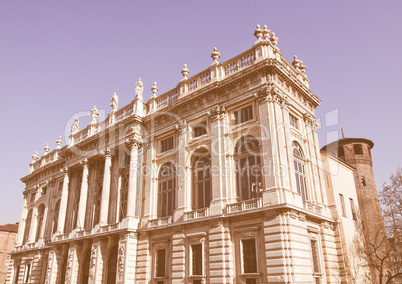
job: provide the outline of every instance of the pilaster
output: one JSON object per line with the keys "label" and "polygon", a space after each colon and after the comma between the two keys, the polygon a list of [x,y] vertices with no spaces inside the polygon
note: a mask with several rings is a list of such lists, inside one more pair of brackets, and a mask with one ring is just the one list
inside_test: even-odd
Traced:
{"label": "pilaster", "polygon": [[77,226],[78,229],[82,229],[84,228],[85,220],[86,207],[87,203],[88,189],[88,177],[89,173],[88,166],[88,161],[85,157],[80,162],[83,168],[82,179],[80,195],[78,211],[78,215]]}
{"label": "pilaster", "polygon": [[188,155],[187,148],[187,123],[183,121],[176,126],[177,131],[179,136],[177,160],[177,166],[176,170],[177,180],[177,188],[176,201],[177,206],[176,210],[174,214],[174,222],[182,218],[184,212],[191,210],[191,203],[188,203],[187,201],[190,190],[190,188],[186,186],[186,181],[190,176],[186,176],[186,163]]}
{"label": "pilaster", "polygon": [[69,177],[69,171],[67,167],[64,167],[62,170],[64,177],[63,183],[62,194],[60,204],[58,220],[57,229],[57,233],[59,234],[63,234],[64,232],[64,228],[66,217],[67,205],[68,197]]}
{"label": "pilaster", "polygon": [[110,196],[111,174],[111,158],[110,149],[108,148],[101,152],[105,159],[104,171],[103,178],[103,182],[101,200],[100,213],[99,224],[104,225],[108,223],[109,203]]}

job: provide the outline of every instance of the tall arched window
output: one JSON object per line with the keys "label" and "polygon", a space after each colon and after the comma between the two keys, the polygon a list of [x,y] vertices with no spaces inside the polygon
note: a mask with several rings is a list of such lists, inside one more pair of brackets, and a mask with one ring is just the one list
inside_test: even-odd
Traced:
{"label": "tall arched window", "polygon": [[118,247],[119,246],[115,245],[110,249],[107,265],[107,284],[115,284],[116,282],[116,275],[117,265],[118,251]]}
{"label": "tall arched window", "polygon": [[211,172],[211,161],[210,154],[207,150],[194,153],[195,157],[193,161],[192,169],[193,177],[193,209],[200,209],[204,208],[209,207],[212,197]]}
{"label": "tall arched window", "polygon": [[235,152],[235,161],[236,181],[237,195],[240,200],[246,200],[261,197],[262,184],[261,171],[261,166],[260,147],[258,141],[255,137],[251,136],[246,136],[241,138],[240,138],[236,145]]}
{"label": "tall arched window", "polygon": [[306,182],[305,163],[304,158],[302,152],[302,150],[299,144],[295,142],[294,141],[292,145],[293,147],[293,152],[294,164],[296,183],[297,192],[301,195],[303,201],[307,200],[308,199],[306,189]]}
{"label": "tall arched window", "polygon": [[55,207],[54,211],[53,220],[53,228],[52,232],[53,234],[57,232],[58,220],[60,208],[60,200],[58,200]]}
{"label": "tall arched window", "polygon": [[127,173],[123,175],[121,181],[120,198],[119,221],[121,221],[126,217],[127,211],[127,199],[128,191],[129,177],[128,173]]}
{"label": "tall arched window", "polygon": [[29,211],[27,215],[25,226],[23,242],[24,244],[28,241],[31,224],[32,218],[32,209],[30,210]]}
{"label": "tall arched window", "polygon": [[85,254],[85,256],[82,264],[81,279],[81,284],[88,284],[89,277],[90,263],[91,250],[89,249],[88,249]]}
{"label": "tall arched window", "polygon": [[45,208],[44,204],[41,204],[38,209],[37,226],[36,234],[35,238],[35,242],[37,242],[41,236],[41,233],[43,222]]}
{"label": "tall arched window", "polygon": [[159,172],[158,181],[158,217],[162,217],[169,216],[173,215],[173,212],[175,208],[175,202],[176,180],[176,175],[175,166],[171,163],[166,163],[162,165],[162,166]]}

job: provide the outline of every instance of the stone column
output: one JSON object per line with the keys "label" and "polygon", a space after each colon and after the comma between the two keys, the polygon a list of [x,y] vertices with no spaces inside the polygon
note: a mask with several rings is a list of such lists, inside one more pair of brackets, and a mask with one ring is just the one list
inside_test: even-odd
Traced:
{"label": "stone column", "polygon": [[38,210],[37,206],[34,206],[32,210],[32,214],[30,228],[29,235],[27,243],[31,243],[35,242],[35,240],[38,218]]}
{"label": "stone column", "polygon": [[57,233],[59,234],[63,234],[64,232],[64,228],[66,216],[67,205],[68,197],[69,177],[69,172],[67,167],[65,167],[61,170],[64,174],[62,193],[60,204],[58,221],[57,228]]}
{"label": "stone column", "polygon": [[218,106],[209,111],[208,113],[211,123],[211,164],[212,186],[212,199],[210,207],[210,215],[222,214],[222,209],[226,206],[226,197],[227,199],[226,186],[227,170],[226,159],[225,132],[225,107]]}
{"label": "stone column", "polygon": [[140,198],[140,196],[137,196],[137,186],[139,166],[139,150],[141,146],[141,141],[135,138],[127,139],[127,144],[130,150],[131,148],[130,155],[129,180],[128,190],[127,203],[127,218],[131,218],[136,217],[136,210],[137,198]]}
{"label": "stone column", "polygon": [[152,136],[148,141],[146,159],[147,171],[145,183],[145,198],[143,206],[144,206],[144,221],[149,219],[153,219],[157,214],[156,210],[154,210],[156,204],[155,197],[157,194],[155,191],[155,183],[157,183],[157,179],[158,175],[155,162],[155,156],[156,156],[154,144],[154,139]]}
{"label": "stone column", "polygon": [[101,200],[100,213],[99,224],[103,225],[107,224],[108,220],[109,204],[110,193],[111,177],[111,160],[110,149],[108,148],[104,151],[102,151],[102,155],[104,156],[105,160],[104,171],[103,180],[102,193]]}
{"label": "stone column", "polygon": [[26,208],[27,202],[27,195],[25,191],[24,193],[23,201],[23,205],[22,207],[20,221],[18,229],[18,234],[16,244],[16,246],[21,246],[23,243],[23,239],[26,222],[27,212]]}
{"label": "stone column", "polygon": [[87,201],[88,189],[88,176],[89,172],[88,167],[88,162],[87,158],[83,158],[80,163],[83,167],[82,181],[81,186],[80,196],[79,203],[78,212],[77,217],[78,215],[77,224],[77,228],[79,229],[83,229],[84,227]]}
{"label": "stone column", "polygon": [[176,126],[179,136],[177,163],[176,173],[177,179],[177,187],[176,200],[177,208],[174,214],[174,221],[178,220],[182,216],[184,211],[190,210],[191,206],[191,203],[186,202],[186,197],[192,190],[186,186],[186,181],[189,177],[187,176],[186,169],[186,163],[188,154],[186,149],[187,143],[187,126],[185,122],[177,124]]}

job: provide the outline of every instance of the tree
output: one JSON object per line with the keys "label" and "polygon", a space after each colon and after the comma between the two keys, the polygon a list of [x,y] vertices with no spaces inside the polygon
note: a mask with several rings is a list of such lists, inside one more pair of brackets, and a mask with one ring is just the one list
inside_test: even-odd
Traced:
{"label": "tree", "polygon": [[373,283],[386,284],[390,284],[402,277],[402,170],[400,167],[396,172],[390,176],[390,185],[384,184],[379,194],[379,198],[382,209],[383,217],[383,222],[377,222],[374,219],[372,224],[358,225],[358,234],[355,239],[355,244],[356,250],[359,255],[364,261],[363,265],[371,269],[371,280]]}

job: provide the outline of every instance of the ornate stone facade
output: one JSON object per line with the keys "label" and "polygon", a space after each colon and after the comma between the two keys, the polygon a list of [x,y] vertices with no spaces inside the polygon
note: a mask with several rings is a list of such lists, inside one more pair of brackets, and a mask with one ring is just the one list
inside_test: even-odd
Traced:
{"label": "ornate stone facade", "polygon": [[311,92],[303,63],[295,57],[293,65],[286,61],[277,46],[279,40],[266,26],[262,29],[258,26],[255,33],[257,39],[252,48],[223,63],[219,63],[220,53],[215,48],[211,55],[213,62],[207,69],[191,77],[187,65],[181,70],[183,77],[175,88],[159,96],[156,82],[150,89],[148,103],[143,100],[144,85],[140,78],[136,83],[133,102],[119,109],[117,93],[113,93],[112,109],[106,120],[99,122],[97,108],[93,108],[91,124],[79,130],[79,119],[75,120],[67,146],[61,147],[61,140],[57,140],[57,148],[40,157],[35,152],[28,175],[22,179],[26,186],[17,243],[11,258],[7,283],[193,283],[337,283],[349,281],[339,240],[340,232],[336,215],[330,206],[328,195],[333,189],[326,185],[318,142],[314,111],[321,101]]}

